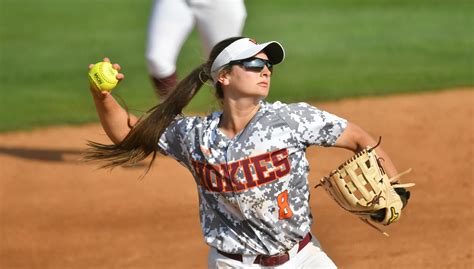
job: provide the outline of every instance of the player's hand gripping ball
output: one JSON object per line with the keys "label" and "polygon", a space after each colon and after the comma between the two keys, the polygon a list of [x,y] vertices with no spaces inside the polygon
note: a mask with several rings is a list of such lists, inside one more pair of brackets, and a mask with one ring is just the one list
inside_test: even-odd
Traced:
{"label": "player's hand gripping ball", "polygon": [[112,91],[116,87],[118,83],[118,78],[117,80],[116,76],[119,72],[114,68],[110,62],[102,61],[104,62],[99,62],[94,65],[89,71],[88,75],[90,82],[91,86],[93,86],[96,90],[101,91]]}

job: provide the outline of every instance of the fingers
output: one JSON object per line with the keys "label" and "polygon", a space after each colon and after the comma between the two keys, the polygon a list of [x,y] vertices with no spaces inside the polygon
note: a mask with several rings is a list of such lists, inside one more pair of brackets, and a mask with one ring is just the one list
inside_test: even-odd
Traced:
{"label": "fingers", "polygon": [[[121,66],[120,65],[116,63],[117,64],[113,64],[112,66],[115,70],[119,71],[121,70]],[[124,79],[124,74],[122,73],[118,73],[116,76],[116,77],[120,82],[120,80]]]}

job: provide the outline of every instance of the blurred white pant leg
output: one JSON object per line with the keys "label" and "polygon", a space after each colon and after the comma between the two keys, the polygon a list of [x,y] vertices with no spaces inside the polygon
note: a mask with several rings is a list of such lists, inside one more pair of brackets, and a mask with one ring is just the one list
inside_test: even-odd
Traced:
{"label": "blurred white pant leg", "polygon": [[146,58],[148,67],[150,74],[157,78],[161,78],[166,77],[172,74],[176,71],[176,60],[183,45],[194,26],[194,17],[192,12],[185,0],[155,0],[149,23],[147,44],[146,49]]}
{"label": "blurred white pant leg", "polygon": [[224,39],[241,35],[244,27],[247,14],[243,0],[209,0],[204,3],[197,3],[192,6],[196,20],[196,26],[199,32],[206,59],[213,46]]}

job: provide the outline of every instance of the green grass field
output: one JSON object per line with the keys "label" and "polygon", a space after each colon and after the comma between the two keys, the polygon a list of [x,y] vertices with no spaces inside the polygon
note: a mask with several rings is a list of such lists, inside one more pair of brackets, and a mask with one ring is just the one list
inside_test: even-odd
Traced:
{"label": "green grass field", "polygon": [[[323,0],[275,0],[269,1],[247,0],[248,16],[244,34],[261,41],[278,40],[286,47],[287,60],[275,69],[270,100],[295,101],[319,101],[361,96],[423,91],[473,85],[474,42],[473,37],[473,2],[466,0],[439,1],[417,0]],[[28,129],[51,125],[74,124],[98,121],[88,89],[87,65],[108,56],[122,65],[126,78],[115,93],[123,98],[134,113],[139,114],[156,102],[147,74],[144,56],[146,33],[151,0],[80,0],[70,1],[48,0],[0,0],[0,132]],[[201,46],[194,32],[184,47],[178,63],[179,74],[185,74],[202,61]],[[210,87],[203,89],[187,110],[207,112],[212,95]]]}

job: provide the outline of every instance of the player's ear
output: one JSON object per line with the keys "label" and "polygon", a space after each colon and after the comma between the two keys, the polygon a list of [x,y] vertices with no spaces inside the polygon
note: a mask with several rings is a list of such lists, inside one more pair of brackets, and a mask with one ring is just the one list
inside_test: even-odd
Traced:
{"label": "player's ear", "polygon": [[218,81],[222,86],[226,86],[229,85],[230,81],[230,71],[226,70],[224,70],[220,72],[218,76]]}

